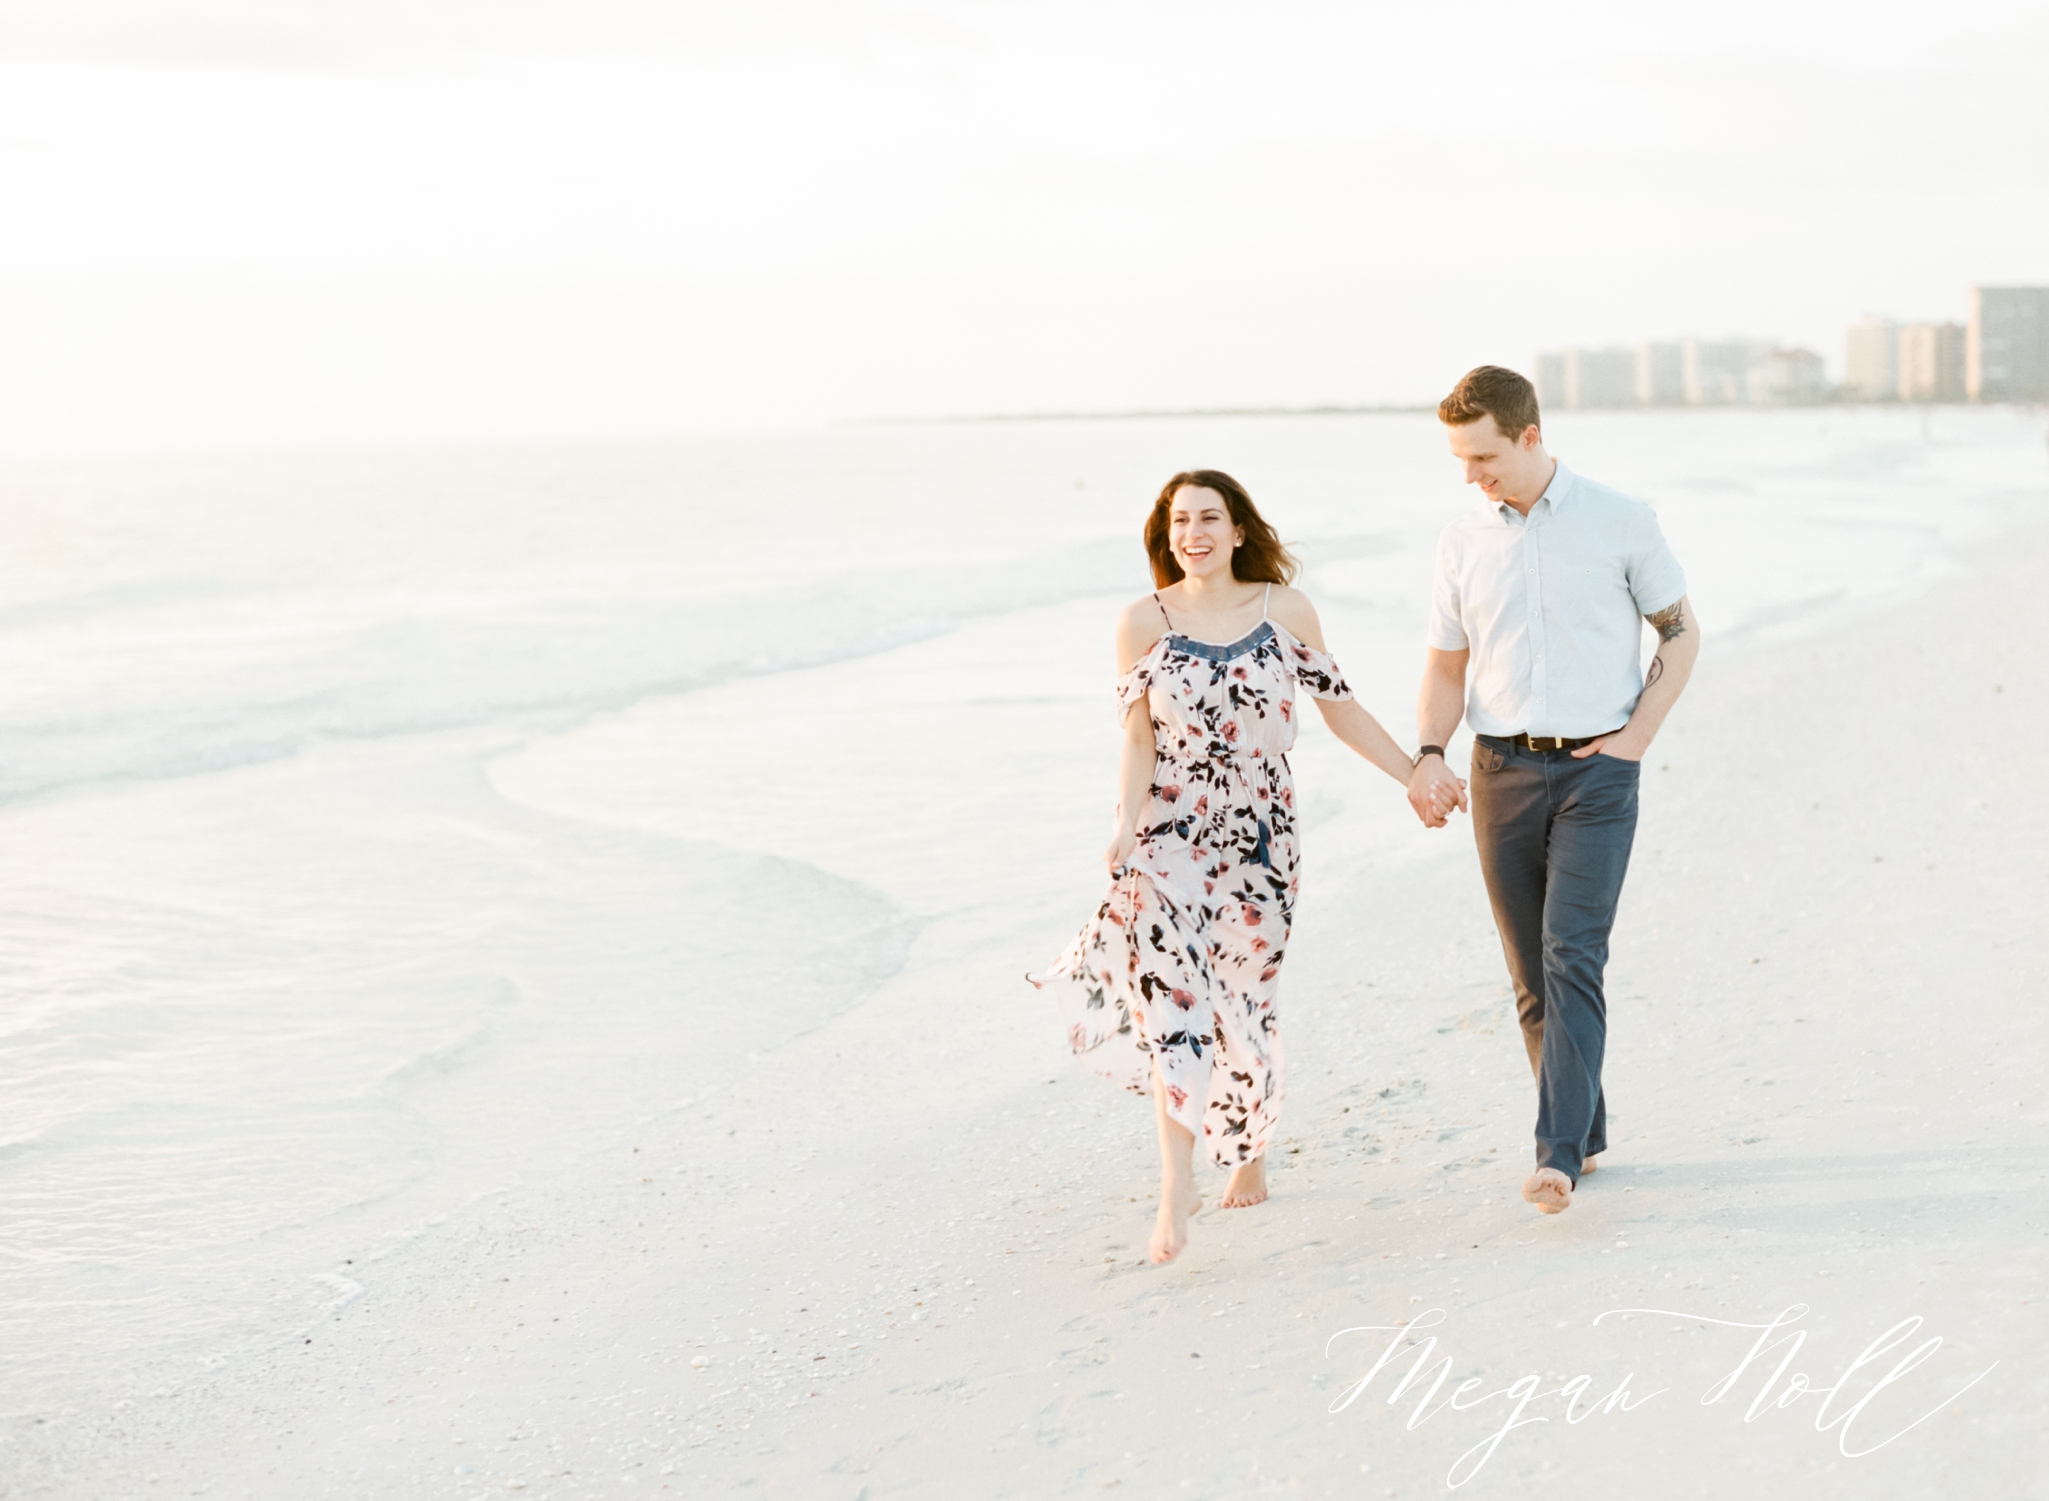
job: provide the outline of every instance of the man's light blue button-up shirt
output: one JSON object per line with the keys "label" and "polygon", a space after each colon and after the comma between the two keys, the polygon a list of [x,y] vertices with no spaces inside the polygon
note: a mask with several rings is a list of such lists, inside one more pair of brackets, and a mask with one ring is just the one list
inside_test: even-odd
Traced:
{"label": "man's light blue button-up shirt", "polygon": [[1470,649],[1466,714],[1472,729],[1483,734],[1586,737],[1607,733],[1625,724],[1642,690],[1642,618],[1666,609],[1686,593],[1685,578],[1648,505],[1572,473],[1560,462],[1549,485],[1526,517],[1507,504],[1487,501],[1445,529],[1439,543],[1429,644],[1444,651]]}

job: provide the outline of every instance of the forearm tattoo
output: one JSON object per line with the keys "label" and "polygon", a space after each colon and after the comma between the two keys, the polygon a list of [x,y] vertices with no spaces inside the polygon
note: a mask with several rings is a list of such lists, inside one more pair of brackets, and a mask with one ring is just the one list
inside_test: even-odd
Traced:
{"label": "forearm tattoo", "polygon": [[1666,609],[1644,618],[1658,631],[1661,641],[1668,642],[1683,634],[1686,629],[1682,603],[1675,603]]}
{"label": "forearm tattoo", "polygon": [[1663,658],[1659,655],[1654,657],[1646,673],[1643,686],[1645,692],[1662,677],[1665,665]]}

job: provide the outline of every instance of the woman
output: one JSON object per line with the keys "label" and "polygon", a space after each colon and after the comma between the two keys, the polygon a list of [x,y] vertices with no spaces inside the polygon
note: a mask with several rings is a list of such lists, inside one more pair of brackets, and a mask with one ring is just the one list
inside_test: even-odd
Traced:
{"label": "woman", "polygon": [[1170,1262],[1186,1244],[1188,1218],[1200,1204],[1193,1185],[1192,1151],[1198,1133],[1216,1162],[1233,1170],[1221,1205],[1255,1205],[1267,1196],[1264,1157],[1282,1102],[1283,1052],[1273,1003],[1297,891],[1295,802],[1286,753],[1295,741],[1294,687],[1305,686],[1338,738],[1405,786],[1414,763],[1352,698],[1324,646],[1315,610],[1290,583],[1297,566],[1238,482],[1216,470],[1179,473],[1165,485],[1143,534],[1159,590],[1125,609],[1117,625],[1118,694],[1125,716],[1116,832],[1105,855],[1113,885],[1102,906],[1054,968],[1032,982],[1055,993],[1075,1052],[1096,1072],[1155,1099],[1163,1178],[1150,1259]]}

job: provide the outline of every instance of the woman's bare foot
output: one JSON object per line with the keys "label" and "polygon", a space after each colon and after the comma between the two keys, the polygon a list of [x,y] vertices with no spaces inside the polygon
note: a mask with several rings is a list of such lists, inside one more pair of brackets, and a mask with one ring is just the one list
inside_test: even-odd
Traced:
{"label": "woman's bare foot", "polygon": [[1220,1202],[1222,1208],[1246,1207],[1260,1203],[1269,1195],[1263,1155],[1242,1164],[1233,1171]]}
{"label": "woman's bare foot", "polygon": [[1172,1261],[1184,1249],[1188,1239],[1188,1220],[1201,1206],[1201,1201],[1191,1185],[1184,1183],[1179,1185],[1163,1182],[1156,1222],[1149,1244],[1149,1259],[1156,1265]]}
{"label": "woman's bare foot", "polygon": [[1570,1206],[1573,1182],[1557,1169],[1544,1167],[1538,1169],[1526,1181],[1522,1189],[1522,1197],[1546,1214],[1557,1214]]}
{"label": "woman's bare foot", "polygon": [[1184,1249],[1188,1238],[1188,1220],[1202,1205],[1193,1185],[1193,1131],[1171,1117],[1168,1108],[1168,1091],[1155,1059],[1153,1082],[1162,1171],[1158,1214],[1149,1245],[1149,1258],[1155,1265],[1170,1262]]}

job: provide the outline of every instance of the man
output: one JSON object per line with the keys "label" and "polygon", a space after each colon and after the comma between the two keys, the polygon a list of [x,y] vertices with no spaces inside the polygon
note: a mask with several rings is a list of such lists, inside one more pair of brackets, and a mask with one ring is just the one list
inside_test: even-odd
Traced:
{"label": "man", "polygon": [[[1601,1072],[1605,1041],[1603,971],[1637,818],[1639,763],[1689,677],[1701,644],[1679,568],[1649,506],[1574,474],[1545,451],[1534,387],[1514,371],[1485,365],[1468,373],[1438,408],[1454,454],[1485,499],[1440,536],[1426,669],[1419,697],[1420,754],[1408,787],[1411,803],[1427,825],[1443,826],[1452,808],[1468,806],[1467,786],[1446,766],[1443,749],[1464,713],[1474,731],[1469,802],[1480,860],[1511,978],[1528,1056],[1537,1080],[1536,1167],[1522,1195],[1545,1213],[1560,1213],[1606,1143]],[[1641,668],[1642,620],[1657,630],[1660,645],[1647,671]]]}

